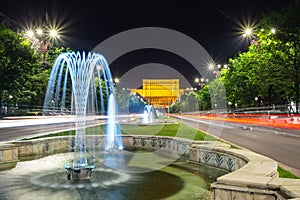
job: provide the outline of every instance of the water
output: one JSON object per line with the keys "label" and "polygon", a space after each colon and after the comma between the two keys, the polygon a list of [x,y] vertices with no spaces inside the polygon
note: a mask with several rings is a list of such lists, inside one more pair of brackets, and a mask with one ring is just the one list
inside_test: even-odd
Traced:
{"label": "water", "polygon": [[[182,157],[170,165],[158,170],[150,171],[146,173],[130,173],[120,170],[112,169],[101,162],[104,160],[98,160],[97,166],[93,171],[91,178],[85,181],[73,182],[68,181],[64,171],[61,166],[73,157],[72,153],[67,153],[63,154],[58,154],[31,161],[19,162],[16,167],[10,170],[0,172],[0,200],[27,200],[32,199],[47,200],[58,199],[71,200],[112,199],[124,200],[131,199],[147,200],[150,199],[197,199],[205,200],[212,199],[212,192],[209,185],[218,177],[225,174],[225,172],[208,166],[198,165],[186,162],[186,157]],[[131,161],[134,155],[144,152],[129,152],[122,150],[126,166],[138,170],[143,166],[132,165]],[[154,164],[157,160],[153,159]]]}
{"label": "water", "polygon": [[44,103],[44,113],[50,115],[54,113],[60,113],[69,110],[71,114],[75,114],[76,130],[73,164],[66,166],[66,169],[70,171],[73,168],[93,168],[89,162],[87,152],[95,154],[95,149],[92,145],[89,150],[87,147],[86,134],[85,129],[87,116],[95,116],[99,114],[107,114],[109,128],[107,134],[106,150],[110,151],[123,148],[122,141],[117,133],[116,122],[115,117],[116,113],[114,93],[114,86],[112,76],[106,60],[101,54],[88,52],[88,54],[77,52],[66,52],[68,53],[63,53],[58,56],[52,68]]}
{"label": "water", "polygon": [[106,135],[107,137],[106,141],[105,150],[109,151],[122,150],[123,148],[122,139],[120,133],[120,131],[117,126],[116,115],[116,105],[114,93],[109,96],[108,107],[108,111],[107,113],[108,119]]}
{"label": "water", "polygon": [[143,120],[142,123],[145,124],[149,124],[154,123],[154,121],[157,117],[156,111],[152,105],[145,105],[144,110],[143,116]]}

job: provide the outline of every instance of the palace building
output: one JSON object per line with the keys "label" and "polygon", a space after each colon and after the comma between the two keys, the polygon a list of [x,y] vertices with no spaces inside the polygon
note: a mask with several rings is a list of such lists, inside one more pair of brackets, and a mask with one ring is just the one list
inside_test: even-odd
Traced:
{"label": "palace building", "polygon": [[142,89],[130,89],[132,93],[137,93],[147,100],[148,103],[152,105],[156,108],[166,108],[175,101],[179,97],[180,97],[184,90],[180,88],[180,80],[178,79],[143,79],[143,82]]}

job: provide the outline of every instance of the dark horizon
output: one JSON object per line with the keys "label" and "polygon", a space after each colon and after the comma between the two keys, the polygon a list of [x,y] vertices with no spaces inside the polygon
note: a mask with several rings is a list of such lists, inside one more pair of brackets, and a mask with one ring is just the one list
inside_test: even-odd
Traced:
{"label": "dark horizon", "polygon": [[[57,1],[33,0],[29,1],[11,0],[9,1],[1,1],[0,8],[1,12],[18,23],[23,27],[28,27],[30,23],[40,24],[44,24],[47,17],[50,26],[53,23],[61,25],[61,40],[62,44],[76,51],[89,51],[108,38],[121,32],[135,28],[146,27],[159,27],[166,28],[177,31],[193,39],[201,45],[208,53],[212,58],[216,64],[223,64],[239,52],[247,50],[249,43],[241,38],[242,26],[257,24],[262,16],[272,11],[281,11],[291,0],[269,0],[239,1],[235,0],[231,1],[222,1],[212,0],[199,3],[192,1],[185,3],[174,1],[142,2],[88,1],[78,4],[71,1]],[[123,63],[117,62],[125,68],[119,71],[116,67],[112,70],[113,74],[122,74],[124,70],[135,66],[130,66],[130,62],[125,63],[126,59],[121,59]],[[163,61],[160,63],[173,63],[169,61]],[[142,60],[142,55],[138,54],[140,59]],[[192,74],[190,79],[194,79]]]}

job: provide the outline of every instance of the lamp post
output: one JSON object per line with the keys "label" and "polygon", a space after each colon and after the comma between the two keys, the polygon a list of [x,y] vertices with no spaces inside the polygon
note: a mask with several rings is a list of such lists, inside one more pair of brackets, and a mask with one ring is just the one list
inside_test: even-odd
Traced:
{"label": "lamp post", "polygon": [[13,103],[12,102],[13,96],[11,95],[8,96],[9,99],[7,104],[7,108],[6,113],[7,114],[11,112],[12,112]]}
{"label": "lamp post", "polygon": [[258,111],[258,97],[256,95],[255,100],[256,104],[256,108]]}
{"label": "lamp post", "polygon": [[221,70],[224,69],[228,69],[228,65],[226,64],[225,64],[222,66],[221,64],[217,64],[215,68],[215,65],[213,64],[209,64],[208,68],[213,72],[213,75],[214,73],[216,78],[217,78],[221,76]]}
{"label": "lamp post", "polygon": [[25,34],[25,38],[29,39],[31,43],[31,47],[35,49],[39,52],[43,54],[43,64],[44,70],[46,67],[46,53],[51,46],[53,45],[51,41],[55,40],[55,39],[59,38],[58,31],[55,29],[44,28],[46,29],[44,30],[40,28],[35,29],[37,30],[28,30]]}
{"label": "lamp post", "polygon": [[119,82],[120,82],[119,78],[115,78],[114,81],[114,85],[116,88]]}

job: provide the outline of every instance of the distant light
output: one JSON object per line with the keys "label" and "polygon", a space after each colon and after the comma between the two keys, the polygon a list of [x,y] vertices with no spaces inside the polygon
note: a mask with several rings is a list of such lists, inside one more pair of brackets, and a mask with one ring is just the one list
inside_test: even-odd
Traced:
{"label": "distant light", "polygon": [[42,35],[43,34],[43,30],[41,29],[37,29],[36,32],[38,35]]}
{"label": "distant light", "polygon": [[53,29],[49,31],[50,37],[54,38],[58,36],[58,32],[55,30]]}
{"label": "distant light", "polygon": [[195,78],[195,82],[198,83],[199,82],[199,78]]}
{"label": "distant light", "polygon": [[242,35],[249,36],[252,34],[252,29],[250,28],[246,28],[244,34]]}
{"label": "distant light", "polygon": [[217,66],[219,70],[221,68],[221,64],[219,64]]}
{"label": "distant light", "polygon": [[227,69],[228,67],[228,65],[226,64],[224,64],[224,68]]}
{"label": "distant light", "polygon": [[34,32],[32,30],[28,30],[26,34],[28,37],[33,37],[34,36]]}
{"label": "distant light", "polygon": [[271,31],[272,34],[275,34],[276,33],[276,29],[274,28],[272,28]]}
{"label": "distant light", "polygon": [[214,66],[213,64],[209,64],[208,68],[211,70],[215,67]]}
{"label": "distant light", "polygon": [[119,83],[119,79],[117,78],[114,79],[115,83]]}
{"label": "distant light", "polygon": [[265,30],[262,28],[259,30],[262,32]]}

